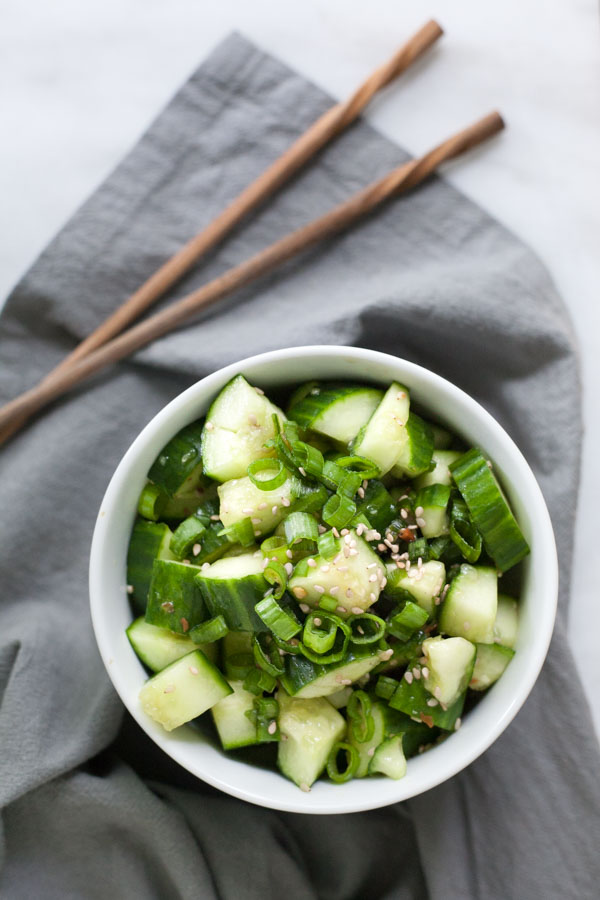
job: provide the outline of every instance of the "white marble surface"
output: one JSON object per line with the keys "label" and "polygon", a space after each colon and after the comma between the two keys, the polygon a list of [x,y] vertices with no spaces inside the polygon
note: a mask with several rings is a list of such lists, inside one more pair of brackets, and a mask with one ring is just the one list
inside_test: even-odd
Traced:
{"label": "white marble surface", "polygon": [[600,731],[600,655],[597,651],[598,588],[595,573],[600,423],[595,395],[600,386],[600,252],[600,59],[598,0],[508,0],[494,4],[471,0],[417,2],[340,0],[220,0],[216,3],[183,0],[3,0],[0,36],[0,84],[3,88],[0,181],[0,297],[4,295],[78,205],[108,173],[160,108],[212,47],[234,27],[341,98],[429,16],[436,17],[448,32],[431,59],[368,110],[367,117],[385,134],[417,152],[493,107],[501,109],[511,127],[492,147],[447,172],[447,178],[529,243],[547,264],[571,312],[582,348],[586,433],[571,612],[571,640]]}

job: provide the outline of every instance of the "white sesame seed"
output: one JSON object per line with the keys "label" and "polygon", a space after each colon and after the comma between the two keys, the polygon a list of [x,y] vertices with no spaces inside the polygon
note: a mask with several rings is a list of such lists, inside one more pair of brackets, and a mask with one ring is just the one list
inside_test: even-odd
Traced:
{"label": "white sesame seed", "polygon": [[310,606],[304,603],[300,603],[302,604],[299,604],[300,608],[303,613],[308,613],[310,610]]}
{"label": "white sesame seed", "polygon": [[308,558],[307,561],[307,565],[312,568],[317,566],[317,564],[314,558]]}
{"label": "white sesame seed", "polygon": [[198,556],[201,551],[201,544],[197,543],[196,542],[193,546],[192,551],[194,556]]}
{"label": "white sesame seed", "polygon": [[272,735],[273,734],[275,733],[277,729],[277,725],[276,721],[272,721],[269,725],[267,729],[268,733]]}
{"label": "white sesame seed", "polygon": [[351,612],[356,615],[359,615],[363,613],[363,609],[361,607],[355,606],[351,608]]}
{"label": "white sesame seed", "polygon": [[345,593],[347,598],[349,599],[352,597],[353,593],[353,592],[352,588],[348,587]]}
{"label": "white sesame seed", "polygon": [[336,539],[338,539],[340,538],[340,534],[336,527],[333,527],[332,530],[333,534]]}
{"label": "white sesame seed", "polygon": [[361,499],[363,499],[365,495],[365,490],[361,487],[359,487],[357,491],[358,495]]}
{"label": "white sesame seed", "polygon": [[326,573],[330,571],[330,565],[328,564],[326,564],[320,567],[320,571],[323,573]]}
{"label": "white sesame seed", "polygon": [[129,584],[128,584],[126,588],[127,593],[129,594],[133,594],[134,590],[134,589],[133,585]]}
{"label": "white sesame seed", "polygon": [[325,593],[325,589],[323,586],[319,585],[314,585],[313,588],[315,592],[319,594],[323,594]]}
{"label": "white sesame seed", "polygon": [[264,502],[259,503],[257,507],[258,510],[263,510],[267,508],[268,506],[268,504],[267,503],[263,501]]}
{"label": "white sesame seed", "polygon": [[214,514],[210,516],[210,519],[213,521],[219,521],[220,517],[219,515],[215,514]]}
{"label": "white sesame seed", "polygon": [[422,673],[424,678],[428,678],[429,676],[429,670],[425,665],[422,669]]}
{"label": "white sesame seed", "polygon": [[335,585],[330,588],[330,594],[333,595],[337,594],[339,591],[339,585]]}
{"label": "white sesame seed", "polygon": [[336,609],[337,612],[341,614],[345,614],[347,611],[346,607],[340,606],[339,605]]}
{"label": "white sesame seed", "polygon": [[423,564],[423,560],[422,557],[418,557],[417,562],[417,564],[418,568],[422,568]]}
{"label": "white sesame seed", "polygon": [[415,520],[419,528],[424,528],[426,525],[426,521],[423,517],[419,517]]}
{"label": "white sesame seed", "polygon": [[345,558],[349,558],[350,554],[350,549],[346,544],[343,549],[343,554]]}
{"label": "white sesame seed", "polygon": [[434,688],[434,694],[437,699],[439,699],[441,695],[441,688],[439,685]]}
{"label": "white sesame seed", "polygon": [[307,473],[304,468],[305,467],[300,466],[299,465],[298,470],[305,478]]}
{"label": "white sesame seed", "polygon": [[419,668],[415,666],[412,670],[413,675],[418,681],[421,677],[421,672]]}
{"label": "white sesame seed", "polygon": [[351,679],[347,678],[344,678],[340,680],[340,683],[347,686],[352,684],[352,683]]}
{"label": "white sesame seed", "polygon": [[316,617],[315,617],[313,621],[314,621],[314,625],[318,627],[322,624],[322,620],[320,618]]}
{"label": "white sesame seed", "polygon": [[168,694],[174,692],[176,688],[176,686],[171,684],[172,685],[168,685],[164,690],[163,693]]}
{"label": "white sesame seed", "polygon": [[369,564],[366,566],[367,570],[369,570],[376,567],[379,564],[376,562],[372,562],[374,563]]}
{"label": "white sesame seed", "polygon": [[386,550],[387,549],[385,544],[381,543],[379,545],[378,543],[377,549],[381,552],[385,552]]}
{"label": "white sesame seed", "polygon": [[293,554],[291,550],[287,549],[289,550],[286,550],[286,556],[290,561],[293,557]]}
{"label": "white sesame seed", "polygon": [[358,625],[357,628],[358,632],[362,635],[363,635],[366,633],[361,625]]}
{"label": "white sesame seed", "polygon": [[250,508],[246,507],[248,508],[243,508],[242,511],[245,515],[250,515],[254,512],[254,508]]}
{"label": "white sesame seed", "polygon": [[423,507],[421,506],[417,506],[415,510],[415,515],[418,517],[422,516],[424,511]]}
{"label": "white sesame seed", "polygon": [[255,529],[254,532],[254,536],[257,537],[261,536],[261,532],[260,529]]}
{"label": "white sesame seed", "polygon": [[286,562],[284,566],[285,570],[288,575],[291,575],[293,571],[293,567],[292,563],[288,562]]}
{"label": "white sesame seed", "polygon": [[373,583],[377,581],[377,575],[374,573],[369,576],[368,581],[371,583]]}
{"label": "white sesame seed", "polygon": [[309,785],[305,783],[301,783],[299,787],[304,792],[310,792],[311,789]]}
{"label": "white sesame seed", "polygon": [[367,541],[373,541],[371,540],[377,541],[381,540],[381,534],[374,529],[372,529],[366,532],[365,537]]}
{"label": "white sesame seed", "polygon": [[260,388],[255,386],[254,389],[258,395],[264,395],[264,391]]}
{"label": "white sesame seed", "polygon": [[254,426],[258,426],[258,421],[256,417],[252,414],[251,413],[248,417],[248,421],[250,425]]}
{"label": "white sesame seed", "polygon": [[361,536],[366,529],[366,525],[363,524],[365,523],[359,523],[356,529],[356,535]]}
{"label": "white sesame seed", "polygon": [[204,570],[210,568],[210,563],[206,562],[202,564],[201,569]]}
{"label": "white sesame seed", "polygon": [[260,517],[253,517],[251,520],[252,524],[255,525],[260,525],[262,520],[261,519]]}
{"label": "white sesame seed", "polygon": [[386,660],[390,659],[393,654],[393,649],[389,649],[384,651],[379,654],[379,658],[383,661],[388,661]]}
{"label": "white sesame seed", "polygon": [[189,666],[189,670],[192,675],[194,675],[194,676],[199,674],[199,671],[197,667],[193,666]]}
{"label": "white sesame seed", "polygon": [[400,513],[402,519],[406,519],[408,516],[407,510],[405,508],[401,508]]}
{"label": "white sesame seed", "polygon": [[404,673],[404,677],[408,684],[411,684],[413,680],[413,673],[408,670]]}
{"label": "white sesame seed", "polygon": [[350,557],[354,557],[358,555],[358,550],[354,548],[351,548],[349,551],[349,555]]}
{"label": "white sesame seed", "polygon": [[343,528],[340,532],[340,535],[344,537],[349,534],[349,530],[347,528]]}
{"label": "white sesame seed", "polygon": [[282,505],[285,507],[289,507],[290,505],[290,501],[289,499],[284,497],[285,498],[281,498]]}
{"label": "white sesame seed", "polygon": [[457,732],[460,728],[462,723],[462,721],[460,717],[456,720],[454,728]]}
{"label": "white sesame seed", "polygon": [[372,603],[376,602],[377,598],[376,594],[372,592],[369,596],[370,602]]}
{"label": "white sesame seed", "polygon": [[278,506],[276,505],[274,505],[271,510],[272,514],[275,515],[277,514],[278,510]]}
{"label": "white sesame seed", "polygon": [[214,430],[214,426],[215,427],[212,422],[207,421],[205,424],[205,428],[207,431],[211,431]]}
{"label": "white sesame seed", "polygon": [[318,527],[319,534],[323,534],[328,530],[321,524],[319,524]]}
{"label": "white sesame seed", "polygon": [[292,589],[294,594],[298,599],[302,599],[307,596],[307,591],[301,586],[297,586]]}

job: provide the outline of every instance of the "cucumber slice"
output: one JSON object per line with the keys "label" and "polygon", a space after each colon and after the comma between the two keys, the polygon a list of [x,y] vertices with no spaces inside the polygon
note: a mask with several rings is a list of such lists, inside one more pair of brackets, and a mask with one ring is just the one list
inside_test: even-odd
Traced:
{"label": "cucumber slice", "polygon": [[274,455],[272,450],[265,447],[265,442],[276,435],[272,418],[275,413],[282,423],[287,419],[282,411],[251,386],[242,375],[238,375],[224,387],[209,409],[202,437],[202,458],[205,473],[216,480],[222,482],[245,476],[249,464],[256,459]]}
{"label": "cucumber slice", "polygon": [[300,480],[293,477],[288,478],[279,488],[271,491],[264,491],[254,485],[250,478],[246,476],[241,478],[230,480],[219,486],[218,491],[220,502],[220,516],[224,526],[228,527],[246,518],[251,518],[255,536],[259,537],[272,531],[289,512],[289,508],[294,499],[303,492]]}
{"label": "cucumber slice", "polygon": [[328,702],[335,707],[333,708],[340,709],[346,707],[349,699],[354,689],[350,686],[346,686],[332,694],[327,696]]}
{"label": "cucumber slice", "polygon": [[420,489],[434,484],[447,485],[453,485],[452,477],[449,466],[458,460],[463,454],[459,451],[433,449],[432,460],[433,468],[417,477],[414,482],[415,488]]}
{"label": "cucumber slice", "polygon": [[139,659],[154,672],[158,672],[178,659],[195,650],[196,646],[192,640],[183,635],[176,634],[167,629],[148,624],[143,617],[139,617],[125,630],[131,645]]}
{"label": "cucumber slice", "polygon": [[463,709],[466,696],[465,690],[450,707],[446,707],[441,705],[438,699],[430,694],[425,687],[425,680],[422,674],[422,665],[416,658],[409,662],[407,671],[389,701],[389,706],[406,714],[417,721],[421,721],[431,729],[436,726],[444,730],[453,730]]}
{"label": "cucumber slice", "polygon": [[165,501],[161,511],[161,516],[170,520],[179,520],[184,519],[194,514],[201,515],[200,511],[216,497],[216,483],[207,481],[192,488],[186,488],[170,497],[165,494]]}
{"label": "cucumber slice", "polygon": [[429,425],[412,411],[406,422],[405,430],[406,436],[392,469],[392,475],[397,478],[412,477],[428,471],[431,465],[434,447],[433,434]]}
{"label": "cucumber slice", "polygon": [[213,706],[220,700],[233,691],[216,666],[209,661],[202,651],[196,649],[173,663],[148,680],[141,690],[139,697],[143,711],[169,731],[197,717]]}
{"label": "cucumber slice", "polygon": [[463,637],[473,642],[484,643],[492,643],[494,639],[493,630],[497,612],[497,571],[492,568],[463,564],[451,583],[444,602],[439,619],[440,631],[448,635]]}
{"label": "cucumber slice", "polygon": [[365,515],[371,527],[383,535],[386,529],[395,516],[397,511],[396,505],[391,495],[380,481],[376,479],[370,479],[364,493],[364,497],[357,502],[357,515]]}
{"label": "cucumber slice", "polygon": [[203,423],[199,421],[185,427],[174,436],[161,451],[149,471],[148,476],[151,481],[158,486],[170,497],[179,494],[190,493],[206,482],[202,472],[201,441]]}
{"label": "cucumber slice", "polygon": [[325,435],[344,444],[349,443],[366,423],[384,396],[381,390],[363,385],[311,382],[298,389],[291,401],[288,415],[302,427]]}
{"label": "cucumber slice", "polygon": [[255,695],[244,689],[242,681],[229,681],[233,692],[215,704],[210,711],[224,751],[252,745],[258,743],[256,724],[245,714],[253,710]]}
{"label": "cucumber slice", "polygon": [[477,644],[475,664],[469,686],[472,690],[481,691],[485,690],[497,681],[503,673],[513,657],[515,652],[512,648],[498,644]]}
{"label": "cucumber slice", "polygon": [[381,662],[380,651],[371,649],[371,645],[351,645],[349,652],[343,661],[326,665],[318,665],[300,654],[285,656],[285,672],[279,680],[289,695],[304,698],[325,697],[336,693],[349,682],[354,683],[375,668]]}
{"label": "cucumber slice", "polygon": [[529,547],[517,523],[485,458],[478,449],[474,447],[449,466],[455,482],[466,503],[474,523],[481,534],[486,550],[500,570],[504,572],[513,567],[529,553]]}
{"label": "cucumber slice", "polygon": [[276,696],[279,706],[279,726],[282,737],[288,738],[279,742],[277,763],[282,773],[304,790],[308,790],[324,770],[330,753],[335,743],[343,737],[346,727],[346,722],[339,712],[326,700],[321,698],[303,699],[290,697],[281,689]]}
{"label": "cucumber slice", "polygon": [[201,539],[206,530],[206,524],[193,514],[181,522],[173,534],[170,543],[170,549],[175,558],[182,560],[194,556],[198,556],[201,550]]}
{"label": "cucumber slice", "polygon": [[254,636],[252,632],[237,632],[231,631],[222,639],[221,646],[223,664],[222,668],[227,679],[231,682],[235,680],[243,680],[248,670],[255,667],[255,661],[253,651]]}
{"label": "cucumber slice", "polygon": [[397,735],[383,741],[376,749],[369,766],[369,774],[382,774],[395,780],[399,780],[406,774],[407,766],[406,759],[403,750],[403,735]]}
{"label": "cucumber slice", "polygon": [[422,535],[428,539],[434,538],[449,533],[449,521],[447,509],[451,491],[449,485],[439,484],[430,484],[420,489],[415,496],[414,505],[416,510],[420,508],[419,525]]}
{"label": "cucumber slice", "polygon": [[170,560],[155,560],[149,592],[145,619],[149,624],[168,629],[174,632],[186,634],[188,630],[201,623],[207,616],[202,596],[194,581],[196,575],[202,570],[198,567]]}
{"label": "cucumber slice", "polygon": [[466,639],[459,637],[444,638],[438,636],[424,641],[422,647],[422,651],[427,660],[425,668],[428,670],[428,674],[423,673],[425,687],[429,693],[446,706],[451,706],[466,689],[472,674],[476,655],[475,646]]}
{"label": "cucumber slice", "polygon": [[375,749],[388,737],[395,734],[403,733],[410,723],[408,717],[392,709],[385,703],[379,701],[372,703],[371,714],[373,721],[373,734],[369,740],[362,742],[357,741],[350,730],[347,740],[355,747],[359,755],[359,764],[354,776],[358,778],[365,777],[368,773]]}
{"label": "cucumber slice", "polygon": [[236,556],[220,559],[208,567],[203,569],[196,575],[195,582],[212,616],[222,615],[230,631],[264,632],[269,630],[255,612],[254,607],[263,597],[269,586],[263,575],[262,553],[245,553]]}
{"label": "cucumber slice", "polygon": [[516,599],[502,594],[498,596],[498,604],[495,622],[493,628],[493,638],[494,642],[509,648],[514,648],[516,641],[518,630],[518,605]]}
{"label": "cucumber slice", "polygon": [[445,582],[446,572],[444,564],[437,560],[430,560],[421,566],[411,565],[410,570],[398,569],[394,563],[387,564],[387,583],[385,589],[386,596],[390,596],[392,599],[405,600],[407,595],[412,598],[431,616],[436,608],[436,600],[439,596]]}
{"label": "cucumber slice", "polygon": [[338,603],[337,611],[342,617],[357,609],[363,611],[370,607],[378,599],[385,574],[384,564],[366,541],[352,531],[338,542],[338,552],[335,557],[328,559],[318,556],[311,558],[317,565],[310,567],[309,562],[310,557],[302,560],[297,564],[287,586],[297,600],[315,608],[324,594],[333,596]]}
{"label": "cucumber slice", "polygon": [[360,430],[352,446],[352,452],[372,460],[378,465],[381,476],[391,470],[408,440],[406,425],[409,415],[410,398],[408,390],[394,381],[364,427]]}
{"label": "cucumber slice", "polygon": [[170,548],[170,542],[172,538],[172,532],[166,524],[158,522],[152,522],[139,517],[134,524],[130,539],[127,556],[127,581],[134,610],[141,614],[145,613],[154,562],[156,558],[169,560],[174,558]]}

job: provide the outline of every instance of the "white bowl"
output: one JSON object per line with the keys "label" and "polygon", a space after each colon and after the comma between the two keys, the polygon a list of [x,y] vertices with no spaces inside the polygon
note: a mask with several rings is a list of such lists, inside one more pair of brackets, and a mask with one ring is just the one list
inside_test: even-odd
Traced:
{"label": "white bowl", "polygon": [[[127,709],[148,735],[173,759],[204,781],[238,798],[274,809],[316,814],[348,813],[380,807],[412,797],[452,777],[483,753],[509,724],[529,694],[545,659],[554,623],[557,595],[557,556],[549,515],[535,477],[516,445],[490,414],[468,395],[439,376],[412,363],[375,351],[335,346],[313,346],[268,352],[233,364],[199,381],[168,404],[141,432],[120,462],[104,496],[93,536],[90,566],[91,613],[98,646],[110,678]],[[378,382],[384,386],[396,379],[408,386],[416,403],[467,441],[484,449],[493,461],[532,552],[525,560],[516,655],[502,677],[465,717],[461,729],[443,743],[409,761],[407,775],[399,781],[382,778],[357,779],[340,786],[321,780],[306,794],[278,773],[236,760],[189,725],[168,733],[141,711],[137,697],[147,675],[128,642],[125,631],[132,618],[126,592],[126,554],[138,498],[150,466],[165,443],[183,427],[203,415],[220,389],[238,372],[266,390],[316,378]]]}

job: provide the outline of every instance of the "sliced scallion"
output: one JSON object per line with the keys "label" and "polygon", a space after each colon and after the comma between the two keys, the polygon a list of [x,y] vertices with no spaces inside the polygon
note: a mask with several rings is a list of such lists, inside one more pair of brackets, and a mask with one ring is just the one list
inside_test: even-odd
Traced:
{"label": "sliced scallion", "polygon": [[[329,755],[327,763],[327,772],[329,777],[334,783],[339,784],[349,781],[354,775],[358,768],[360,759],[358,751],[353,745],[345,742],[336,742],[333,747]],[[346,765],[344,769],[340,771],[338,762],[338,758],[341,753],[345,753],[345,761]]]}
{"label": "sliced scallion", "polygon": [[[285,482],[289,475],[283,463],[280,459],[261,458],[253,461],[248,465],[247,474],[253,484],[259,489],[263,491],[269,491],[276,490]],[[273,473],[270,478],[266,475],[260,477],[260,473],[269,473]]]}
{"label": "sliced scallion", "polygon": [[339,529],[345,527],[352,519],[356,511],[356,504],[348,497],[338,494],[333,494],[324,506],[322,512],[322,518],[328,525]]}
{"label": "sliced scallion", "polygon": [[229,630],[224,618],[221,614],[214,617],[191,628],[188,636],[196,643],[211,643],[225,637]]}
{"label": "sliced scallion", "polygon": [[293,613],[291,609],[282,607],[275,597],[271,595],[258,602],[254,608],[256,613],[275,636],[282,641],[288,641],[298,633],[302,628],[301,624]]}
{"label": "sliced scallion", "polygon": [[253,646],[253,653],[256,664],[261,669],[276,678],[283,674],[284,670],[283,660],[276,646],[268,634],[260,633],[254,635]]}
{"label": "sliced scallion", "polygon": [[385,634],[386,625],[385,621],[378,616],[371,613],[354,614],[345,621],[351,630],[351,641],[356,644],[370,644],[379,641]]}
{"label": "sliced scallion", "polygon": [[262,669],[258,668],[253,668],[246,676],[243,683],[244,689],[259,696],[264,691],[268,693],[272,692],[275,688],[277,681],[275,677]]}
{"label": "sliced scallion", "polygon": [[371,712],[372,706],[370,697],[365,691],[359,690],[354,690],[350,697],[347,706],[347,716],[349,723],[349,730],[351,735],[357,742],[362,743],[371,740],[374,731],[375,723]]}

